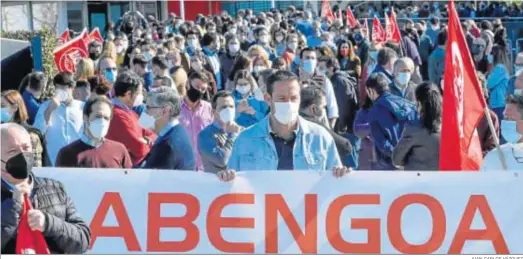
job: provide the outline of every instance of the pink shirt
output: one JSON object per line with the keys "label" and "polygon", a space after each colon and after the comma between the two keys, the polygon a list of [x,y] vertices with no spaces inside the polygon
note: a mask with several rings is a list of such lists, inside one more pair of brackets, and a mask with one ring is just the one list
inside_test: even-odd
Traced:
{"label": "pink shirt", "polygon": [[209,102],[201,100],[197,106],[193,110],[186,102],[185,98],[183,98],[181,106],[181,114],[179,120],[180,122],[186,130],[190,137],[195,161],[196,170],[203,171],[204,169],[202,161],[198,148],[198,136],[201,131],[206,127],[213,122],[213,113],[211,104]]}

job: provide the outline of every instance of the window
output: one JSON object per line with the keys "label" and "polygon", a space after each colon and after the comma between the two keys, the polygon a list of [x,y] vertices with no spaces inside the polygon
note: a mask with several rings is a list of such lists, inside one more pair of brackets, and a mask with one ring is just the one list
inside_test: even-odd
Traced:
{"label": "window", "polygon": [[29,19],[29,3],[7,2],[2,2],[1,11],[1,26],[2,30],[9,31],[26,30],[30,30]]}
{"label": "window", "polygon": [[157,12],[157,3],[155,2],[151,3],[142,3],[142,8],[144,17],[146,17],[149,15],[151,15],[155,17],[158,17]]}
{"label": "window", "polygon": [[58,23],[58,6],[57,2],[33,2],[32,4],[33,22],[33,26],[34,30],[38,30],[42,29],[46,27],[54,31],[58,30],[57,29]]}
{"label": "window", "polygon": [[82,5],[84,4],[81,2],[67,2],[67,25],[69,29],[78,32],[82,31],[84,27],[83,24]]}

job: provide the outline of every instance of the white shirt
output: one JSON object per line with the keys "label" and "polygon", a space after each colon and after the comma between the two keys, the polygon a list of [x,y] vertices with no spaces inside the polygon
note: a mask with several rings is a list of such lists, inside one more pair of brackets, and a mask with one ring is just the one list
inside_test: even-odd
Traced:
{"label": "white shirt", "polygon": [[[523,172],[523,143],[511,144],[503,144],[500,148],[505,158],[507,165],[508,171],[513,172]],[[495,148],[488,153],[484,159],[481,171],[498,171],[503,170],[502,164],[501,164],[497,148]]]}
{"label": "white shirt", "polygon": [[339,110],[333,86],[329,78],[326,77],[324,85],[324,89],[326,97],[327,107],[327,116],[329,119],[334,118],[338,118],[339,116]]}
{"label": "white shirt", "polygon": [[40,131],[45,137],[47,151],[52,164],[54,167],[57,156],[60,149],[81,138],[83,130],[83,112],[84,102],[76,100],[73,100],[69,106],[61,104],[53,111],[47,124],[45,120],[45,112],[49,104],[49,101],[44,102],[40,107],[35,118],[34,127],[40,130]]}

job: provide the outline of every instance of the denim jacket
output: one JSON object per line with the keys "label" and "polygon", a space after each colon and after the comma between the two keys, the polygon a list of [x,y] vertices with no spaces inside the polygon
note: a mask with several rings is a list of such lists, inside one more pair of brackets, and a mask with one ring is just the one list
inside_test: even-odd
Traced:
{"label": "denim jacket", "polygon": [[[269,120],[270,116],[267,116],[258,123],[243,131],[236,140],[233,149],[228,165],[228,169],[239,171],[264,170],[277,170],[278,162],[278,157],[274,142],[270,134],[270,125]],[[320,126],[299,117],[297,133],[295,141],[293,159],[294,170],[317,170],[315,171],[329,170],[342,165],[338,152],[333,139],[327,130]]]}

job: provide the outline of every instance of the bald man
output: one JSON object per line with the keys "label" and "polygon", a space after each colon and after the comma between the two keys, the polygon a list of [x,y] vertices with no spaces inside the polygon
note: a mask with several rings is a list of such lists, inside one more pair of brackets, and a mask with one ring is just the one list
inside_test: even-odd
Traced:
{"label": "bald man", "polygon": [[394,64],[393,69],[394,78],[393,82],[389,85],[392,94],[405,98],[410,101],[415,102],[415,90],[417,85],[411,80],[415,67],[413,62],[409,57],[398,58]]}
{"label": "bald man", "polygon": [[33,230],[42,232],[51,253],[68,254],[77,254],[86,252],[88,247],[91,236],[90,230],[86,223],[77,215],[75,207],[72,201],[67,195],[63,185],[58,181],[34,176],[32,172],[33,157],[30,134],[21,126],[13,123],[0,124],[1,140],[2,145],[1,152],[1,248],[1,254],[15,254],[18,227],[25,195],[29,196],[33,210],[29,210],[28,215],[29,227]]}
{"label": "bald man", "polygon": [[507,95],[514,94],[518,95],[523,95],[523,52],[521,52],[517,54],[514,64],[514,74],[509,80],[507,92]]}

